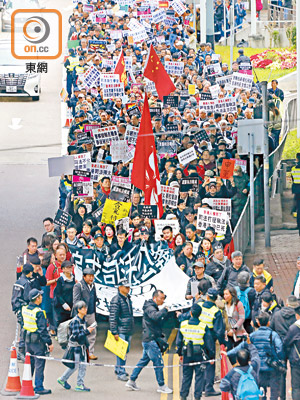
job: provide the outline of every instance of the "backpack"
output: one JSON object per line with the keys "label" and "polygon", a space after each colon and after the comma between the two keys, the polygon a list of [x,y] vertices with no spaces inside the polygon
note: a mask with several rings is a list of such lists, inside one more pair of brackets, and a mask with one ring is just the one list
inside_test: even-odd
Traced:
{"label": "backpack", "polygon": [[250,365],[248,369],[249,370],[245,372],[235,367],[235,371],[239,373],[241,376],[239,380],[239,381],[236,394],[236,399],[241,400],[258,400],[261,395],[261,393],[253,375],[252,376],[251,372],[253,369],[251,365]]}
{"label": "backpack", "polygon": [[238,299],[242,302],[245,312],[245,319],[246,319],[250,318],[251,314],[251,310],[248,297],[248,292],[249,292],[251,288],[249,286],[245,291],[241,291],[239,287],[240,286],[236,286],[237,296],[238,294]]}
{"label": "backpack", "polygon": [[63,348],[64,348],[68,345],[69,335],[69,326],[73,319],[69,319],[71,320],[68,320],[59,324],[57,331],[57,338],[59,345]]}

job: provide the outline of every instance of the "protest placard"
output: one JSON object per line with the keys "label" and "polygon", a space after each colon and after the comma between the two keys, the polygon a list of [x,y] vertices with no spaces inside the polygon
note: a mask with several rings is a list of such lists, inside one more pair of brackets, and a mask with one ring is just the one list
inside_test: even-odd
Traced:
{"label": "protest placard", "polygon": [[68,213],[60,209],[59,208],[54,218],[54,223],[60,226],[64,226],[67,227],[70,223],[72,219],[72,216]]}
{"label": "protest placard", "polygon": [[122,30],[110,30],[110,35],[111,39],[115,40],[122,39]]}
{"label": "protest placard", "polygon": [[177,208],[179,192],[179,188],[175,187],[168,186],[164,185],[161,185],[162,199],[163,204],[164,206],[168,206],[171,208]]}
{"label": "protest placard", "polygon": [[162,230],[165,226],[169,226],[172,228],[173,232],[173,236],[175,236],[178,232],[179,234],[179,221],[177,220],[156,220],[158,219],[154,220],[155,230],[155,240],[157,241],[161,240],[162,236]]}
{"label": "protest placard", "polygon": [[61,98],[63,102],[67,102],[66,101],[68,97],[68,94],[65,88],[62,88],[60,94],[60,98]]}
{"label": "protest placard", "polygon": [[102,221],[101,220],[104,207],[104,203],[105,204],[104,202],[102,205],[93,212],[92,211],[92,216],[97,219],[98,222]]}
{"label": "protest placard", "polygon": [[196,139],[199,144],[203,141],[209,142],[209,137],[206,131],[204,130],[206,129],[201,129],[201,130],[195,133],[194,134],[195,139]]}
{"label": "protest placard", "polygon": [[216,83],[220,85],[224,85],[224,89],[227,90],[232,90],[233,88],[231,84],[232,79],[232,75],[223,75],[225,76],[217,77],[216,78]]}
{"label": "protest placard", "polygon": [[166,18],[166,14],[164,10],[162,9],[161,9],[154,11],[152,14],[152,19],[153,23],[157,24],[158,23],[163,22]]}
{"label": "protest placard", "polygon": [[156,117],[161,117],[162,115],[162,110],[160,106],[156,107],[151,107],[149,108],[150,112],[150,114],[151,118]]}
{"label": "protest placard", "polygon": [[191,95],[195,95],[196,85],[192,84],[189,84],[188,87],[188,94]]}
{"label": "protest placard", "polygon": [[123,186],[119,186],[115,184],[111,187],[111,191],[109,197],[112,200],[124,202],[126,202],[130,201],[131,195],[131,188],[126,188]]}
{"label": "protest placard", "polygon": [[168,9],[169,7],[169,1],[167,0],[165,1],[161,1],[157,2],[159,3],[159,8],[164,8]]}
{"label": "protest placard", "polygon": [[127,113],[131,119],[133,115],[136,115],[138,119],[139,118],[141,117],[141,113],[139,108],[137,107],[139,106],[136,106],[132,107],[127,110]]}
{"label": "protest placard", "polygon": [[87,153],[84,153],[73,155],[74,159],[74,169],[79,170],[87,170],[88,167],[90,167],[91,161],[91,155],[89,152],[85,152]]}
{"label": "protest placard", "polygon": [[113,69],[114,67],[114,60],[105,58],[102,58],[102,67],[105,68],[109,68]]}
{"label": "protest placard", "polygon": [[165,131],[168,132],[174,132],[178,133],[178,125],[174,123],[167,123],[167,125],[165,127]]}
{"label": "protest placard", "polygon": [[91,172],[91,180],[95,182],[98,182],[100,178],[101,167],[99,166],[102,164],[98,163],[94,163],[92,162],[90,167],[87,168],[88,171]]}
{"label": "protest placard", "polygon": [[226,97],[224,98],[216,99],[215,102],[215,112],[224,113],[236,113],[237,111],[236,98],[234,97]]}
{"label": "protest placard", "polygon": [[247,90],[251,90],[253,82],[253,75],[247,75],[243,73],[235,72],[234,71],[233,76],[231,83],[232,87],[237,88],[239,88]]}
{"label": "protest placard", "polygon": [[180,16],[185,13],[185,12],[187,9],[185,5],[179,0],[173,0],[171,4],[172,7],[175,12]]}
{"label": "protest placard", "polygon": [[221,68],[220,63],[216,63],[214,64],[205,65],[204,67],[204,71],[208,76],[212,76],[217,75],[222,73],[222,72]]}
{"label": "protest placard", "polygon": [[220,173],[220,178],[223,179],[227,179],[232,178],[235,165],[235,160],[229,159],[223,159],[222,165]]}
{"label": "protest placard", "polygon": [[110,99],[116,97],[121,97],[125,95],[124,88],[124,84],[122,81],[121,83],[109,84],[107,84],[102,86],[103,90],[103,99]]}
{"label": "protest placard", "polygon": [[96,147],[99,147],[108,143],[115,141],[119,141],[119,135],[118,130],[116,126],[111,126],[107,127],[94,129],[92,131],[93,136]]}
{"label": "protest placard", "polygon": [[112,175],[113,170],[113,166],[114,165],[110,164],[99,163],[99,174],[100,178],[103,177],[111,177]]}
{"label": "protest placard", "polygon": [[180,192],[187,192],[191,190],[194,193],[198,193],[199,189],[199,178],[195,177],[183,177],[180,182]]}
{"label": "protest placard", "polygon": [[172,155],[177,153],[177,142],[174,140],[162,140],[157,142],[157,153],[160,154],[165,154]]}
{"label": "protest placard", "polygon": [[128,124],[126,127],[125,138],[128,144],[134,144],[135,146],[137,138],[138,134],[139,128]]}
{"label": "protest placard", "polygon": [[135,43],[141,42],[147,40],[148,38],[147,32],[146,31],[144,27],[142,25],[142,28],[130,32],[130,36],[128,37],[132,37],[132,41]]}
{"label": "protest placard", "polygon": [[122,218],[115,221],[116,232],[118,233],[119,231],[124,230],[128,233],[130,228],[129,221],[129,217],[124,217],[126,218]]}
{"label": "protest placard", "polygon": [[[135,153],[135,146],[132,144],[127,147],[126,158],[124,160],[124,164],[126,164],[130,162],[134,157]],[[130,169],[130,165],[132,165],[131,163],[129,166]]]}
{"label": "protest placard", "polygon": [[[132,70],[132,56],[124,56],[125,63],[125,67],[126,71],[128,71]],[[116,67],[118,60],[119,62],[119,57],[115,56],[113,58],[113,65],[115,69],[115,65]]]}
{"label": "protest placard", "polygon": [[104,207],[101,221],[104,223],[109,224],[114,224],[116,220],[123,218],[128,216],[129,211],[131,207],[131,203],[129,202],[125,202],[115,201],[110,199],[106,199]]}
{"label": "protest placard", "polygon": [[[205,101],[199,101],[199,107],[200,111],[201,109],[206,111],[206,113],[213,112],[214,112],[215,103],[214,100],[207,100]],[[209,94],[211,98],[211,94],[209,92]]]}
{"label": "protest placard", "polygon": [[101,75],[99,70],[93,65],[91,65],[87,71],[82,75],[82,79],[83,83],[87,88],[91,88],[94,85],[96,85],[96,87],[100,77],[100,75]]}
{"label": "protest placard", "polygon": [[118,141],[112,142],[110,148],[110,153],[112,157],[112,162],[114,162],[123,161],[125,158],[126,160],[127,148],[127,144],[126,140],[120,140]]}
{"label": "protest placard", "polygon": [[202,203],[206,203],[215,210],[226,212],[229,218],[231,218],[231,199],[223,198],[203,198]]}
{"label": "protest placard", "polygon": [[251,62],[243,62],[239,64],[239,73],[250,75],[252,75],[252,67]]}
{"label": "protest placard", "polygon": [[120,82],[120,78],[119,74],[107,73],[101,73],[100,76],[100,87],[105,87],[103,86],[110,85],[119,84]]}
{"label": "protest placard", "polygon": [[211,91],[212,99],[214,99],[218,98],[218,96],[220,91],[220,87],[219,84],[215,84],[215,85],[209,87],[210,93]]}
{"label": "protest placard", "polygon": [[179,102],[179,96],[175,96],[170,95],[166,96],[163,96],[163,105],[169,105],[171,107],[176,107],[177,109]]}
{"label": "protest placard", "polygon": [[200,99],[201,101],[199,102],[199,106],[201,102],[202,101],[211,100],[212,100],[212,96],[210,92],[201,92],[200,95]]}
{"label": "protest placard", "polygon": [[72,156],[64,156],[60,157],[48,158],[48,165],[49,177],[59,176],[64,175],[71,175],[74,169],[74,157]]}
{"label": "protest placard", "polygon": [[94,51],[94,52],[98,50],[101,51],[105,51],[106,49],[107,41],[105,40],[89,40],[88,45],[90,50]]}
{"label": "protest placard", "polygon": [[181,76],[183,72],[184,64],[183,62],[176,62],[166,61],[165,64],[165,68],[166,72],[170,75],[174,75]]}
{"label": "protest placard", "polygon": [[243,172],[246,173],[247,171],[247,162],[246,160],[238,159],[230,159],[235,161],[235,166],[239,166],[241,167]]}
{"label": "protest placard", "polygon": [[101,124],[84,124],[84,132],[92,132],[92,128],[93,129],[101,128]]}
{"label": "protest placard", "polygon": [[178,154],[178,159],[179,163],[183,165],[186,165],[190,162],[196,159],[197,157],[194,147],[195,146],[193,146],[188,149]]}
{"label": "protest placard", "polygon": [[111,179],[111,184],[131,189],[131,178],[127,177],[115,176],[114,174]]}
{"label": "protest placard", "polygon": [[132,31],[133,30],[135,30],[143,28],[142,24],[136,19],[134,18],[130,18],[130,20],[128,24],[127,25],[128,29]]}
{"label": "protest placard", "polygon": [[138,205],[138,212],[140,217],[142,218],[157,219],[158,217],[158,206],[156,205]]}
{"label": "protest placard", "polygon": [[125,360],[128,347],[128,342],[123,339],[119,338],[120,339],[116,340],[113,334],[108,329],[107,333],[107,337],[104,346],[105,348],[122,359]]}
{"label": "protest placard", "polygon": [[91,173],[88,171],[75,170],[73,171],[72,182],[72,189],[74,197],[74,198],[91,197],[93,196],[93,183],[91,180]]}
{"label": "protest placard", "polygon": [[224,234],[226,233],[226,229],[228,218],[228,216],[226,212],[219,211],[207,209],[208,208],[198,208],[197,223],[197,229],[204,231],[209,227],[213,227],[217,233]]}

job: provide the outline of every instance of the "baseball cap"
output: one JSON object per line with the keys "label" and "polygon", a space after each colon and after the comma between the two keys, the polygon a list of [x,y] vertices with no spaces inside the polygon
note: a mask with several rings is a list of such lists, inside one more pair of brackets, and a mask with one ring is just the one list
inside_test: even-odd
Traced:
{"label": "baseball cap", "polygon": [[23,267],[22,271],[25,275],[31,272],[33,272],[34,268],[33,267],[30,263],[27,263],[23,265]]}
{"label": "baseball cap", "polygon": [[66,259],[63,263],[62,261],[61,268],[64,268],[73,267],[73,263],[72,265],[71,261],[67,260]]}
{"label": "baseball cap", "polygon": [[218,295],[218,291],[214,288],[209,288],[207,292],[207,294],[212,300],[216,300]]}
{"label": "baseball cap", "polygon": [[118,284],[118,286],[130,287],[131,286],[129,282],[125,277],[123,280],[122,278]]}
{"label": "baseball cap", "polygon": [[98,233],[94,236],[94,240],[100,237],[103,238],[105,237],[100,233]]}
{"label": "baseball cap", "polygon": [[213,182],[209,183],[208,187],[210,188],[214,186],[215,188],[216,186],[216,182]]}
{"label": "baseball cap", "polygon": [[199,262],[195,262],[193,265],[193,268],[197,267],[200,268],[205,268],[205,266],[202,262],[198,261]]}
{"label": "baseball cap", "polygon": [[83,275],[95,275],[95,271],[91,268],[85,268],[83,271]]}
{"label": "baseball cap", "polygon": [[30,289],[29,296],[30,301],[31,301],[37,298],[38,296],[43,294],[43,291],[39,291],[38,289],[32,289],[31,291]]}

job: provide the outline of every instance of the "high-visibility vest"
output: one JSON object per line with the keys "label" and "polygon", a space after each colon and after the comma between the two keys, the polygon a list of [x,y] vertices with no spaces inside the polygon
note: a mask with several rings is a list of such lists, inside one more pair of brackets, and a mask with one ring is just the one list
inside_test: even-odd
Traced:
{"label": "high-visibility vest", "polygon": [[269,311],[273,311],[274,308],[278,305],[276,301],[274,300],[273,300],[269,309]]}
{"label": "high-visibility vest", "polygon": [[292,166],[291,174],[293,178],[293,183],[296,184],[300,184],[300,168],[299,168],[295,166],[293,168]]}
{"label": "high-visibility vest", "polygon": [[67,67],[68,71],[73,71],[74,67],[78,65],[79,63],[79,58],[77,57],[68,57],[68,58],[70,65]]}
{"label": "high-visibility vest", "polygon": [[39,307],[35,307],[34,309],[28,309],[28,306],[23,306],[22,309],[22,313],[23,321],[24,325],[23,326],[24,330],[31,332],[35,332],[39,329],[38,328],[36,321],[37,319],[36,314],[42,310],[46,319],[46,314],[44,310],[43,310]]}
{"label": "high-visibility vest", "polygon": [[77,65],[76,66],[76,75],[79,75],[85,72],[83,71],[85,70],[83,66]]}
{"label": "high-visibility vest", "polygon": [[204,345],[204,341],[203,339],[205,332],[206,324],[201,322],[197,325],[190,325],[188,320],[186,320],[181,323],[180,328],[180,332],[181,332],[183,336],[184,344],[187,345],[189,341],[193,341],[193,345]]}
{"label": "high-visibility vest", "polygon": [[[272,277],[272,275],[266,271],[264,269],[263,273],[263,277],[264,276],[266,280],[266,284],[267,284],[271,281]],[[253,271],[253,277],[255,278],[257,275],[255,271]]]}
{"label": "high-visibility vest", "polygon": [[199,320],[208,326],[209,329],[213,329],[213,322],[215,315],[219,310],[219,308],[214,305],[213,307],[209,308],[203,307],[202,305],[202,311]]}

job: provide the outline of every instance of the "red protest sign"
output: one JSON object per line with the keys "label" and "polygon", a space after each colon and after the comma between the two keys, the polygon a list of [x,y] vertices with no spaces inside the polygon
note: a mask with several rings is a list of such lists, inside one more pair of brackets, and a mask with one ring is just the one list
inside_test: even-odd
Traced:
{"label": "red protest sign", "polygon": [[230,179],[233,175],[233,173],[235,165],[235,160],[228,159],[224,159],[222,163],[222,166],[220,174],[220,178],[223,179]]}

